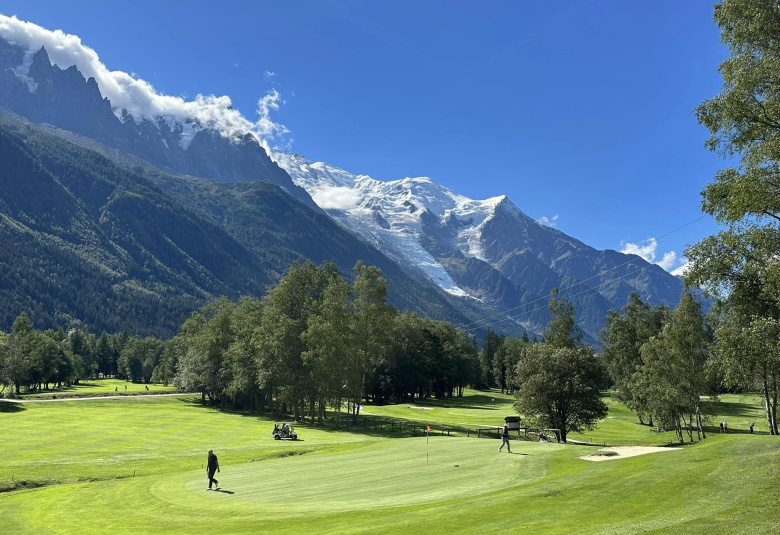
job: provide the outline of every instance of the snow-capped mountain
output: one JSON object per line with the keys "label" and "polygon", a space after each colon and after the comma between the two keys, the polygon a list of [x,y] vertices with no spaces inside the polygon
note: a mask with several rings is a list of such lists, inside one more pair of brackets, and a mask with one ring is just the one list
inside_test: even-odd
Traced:
{"label": "snow-capped mountain", "polygon": [[317,204],[345,226],[356,232],[390,256],[419,271],[434,281],[447,292],[459,296],[471,295],[455,282],[444,267],[422,243],[420,237],[425,234],[424,227],[428,217],[448,223],[455,228],[454,243],[462,253],[484,260],[480,238],[481,227],[495,212],[496,206],[505,200],[503,196],[480,201],[469,199],[439,185],[427,178],[407,178],[400,180],[385,182],[374,179],[366,175],[355,175],[321,162],[310,164],[302,156],[286,153],[274,153],[277,163],[289,173],[296,184],[307,190]]}
{"label": "snow-capped mountain", "polygon": [[[230,183],[268,181],[317,211],[321,210],[391,258],[407,272],[444,290],[449,296],[424,283],[440,298],[471,314],[501,318],[478,324],[517,333],[518,325],[539,333],[547,321],[546,306],[548,292],[557,287],[574,303],[580,325],[595,340],[609,308],[621,308],[634,290],[647,302],[674,305],[680,297],[681,282],[658,266],[650,264],[637,256],[598,250],[528,217],[505,196],[473,201],[423,177],[386,181],[351,173],[323,163],[310,163],[302,157],[282,152],[269,157],[262,134],[275,128],[266,113],[275,106],[274,96],[257,104],[261,119],[252,123],[231,107],[229,97],[201,96],[191,101],[157,93],[150,84],[120,71],[109,71],[94,52],[73,36],[0,15],[0,106],[40,124],[45,124],[99,141],[99,150],[141,174],[144,167],[117,156],[123,153],[137,157],[166,172]],[[362,244],[349,246],[353,255]]]}
{"label": "snow-capped mountain", "polygon": [[52,62],[45,46],[33,51],[20,44],[0,38],[0,104],[12,111],[39,123],[44,123],[90,137],[120,150],[140,157],[166,171],[206,178],[222,182],[243,182],[263,180],[277,184],[293,196],[312,207],[316,206],[306,192],[294,185],[287,174],[271,161],[257,136],[248,128],[242,130],[236,125],[225,126],[224,121],[180,114],[175,116],[164,109],[159,113],[145,114],[138,110],[132,112],[105,97],[95,77],[86,78],[74,64],[64,69]]}
{"label": "snow-capped mountain", "polygon": [[526,215],[504,195],[478,201],[458,194],[426,177],[381,181],[366,175],[357,175],[322,162],[309,163],[303,156],[281,152],[272,154],[273,159],[290,174],[295,184],[305,189],[318,205],[341,224],[360,235],[407,268],[433,281],[450,294],[475,299],[504,311],[511,311],[521,325],[538,332],[545,320],[546,295],[556,286],[573,301],[583,328],[595,339],[609,309],[623,307],[631,291],[638,291],[644,300],[672,305],[678,300],[682,288],[679,280],[656,265],[648,263],[636,255],[627,255],[610,250],[598,251],[555,229],[543,225]]}

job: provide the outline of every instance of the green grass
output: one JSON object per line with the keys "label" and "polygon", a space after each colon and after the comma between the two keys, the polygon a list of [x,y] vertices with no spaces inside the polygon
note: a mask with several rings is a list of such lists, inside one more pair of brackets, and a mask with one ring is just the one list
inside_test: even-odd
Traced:
{"label": "green grass", "polygon": [[[0,516],[2,533],[271,533],[297,531],[315,533],[396,533],[408,530],[442,533],[543,531],[547,533],[622,533],[678,531],[688,533],[774,533],[780,520],[778,511],[780,443],[775,436],[738,434],[714,435],[699,444],[677,447],[676,451],[594,463],[578,458],[598,451],[594,447],[513,441],[514,455],[495,451],[500,441],[460,437],[404,437],[386,429],[352,427],[341,430],[298,425],[301,442],[278,442],[271,439],[272,419],[220,412],[200,406],[192,396],[0,405],[6,447],[0,474]],[[366,407],[372,418],[420,418],[433,425],[444,426],[460,423],[498,425],[512,401],[493,393],[471,393],[462,399],[424,403],[430,410],[402,406]],[[647,426],[630,427],[636,419],[615,402],[610,404],[610,416],[599,429],[626,444],[641,443]],[[724,396],[722,403],[710,405],[735,428],[756,418],[755,396]],[[223,468],[218,477],[224,492],[207,492],[203,463],[208,448],[215,448]],[[44,487],[26,489],[12,483],[10,477]]]}
{"label": "green grass", "polygon": [[134,383],[120,379],[94,379],[65,387],[39,391],[23,392],[22,397],[26,399],[46,399],[54,397],[60,398],[67,397],[82,397],[112,395],[130,395],[164,393],[174,393],[178,390],[172,385]]}

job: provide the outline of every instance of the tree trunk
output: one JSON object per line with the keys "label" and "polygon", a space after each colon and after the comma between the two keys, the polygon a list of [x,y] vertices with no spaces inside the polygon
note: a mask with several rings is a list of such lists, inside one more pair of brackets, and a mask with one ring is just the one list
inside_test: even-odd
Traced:
{"label": "tree trunk", "polygon": [[706,439],[706,434],[703,428],[703,424],[700,409],[701,401],[700,397],[696,394],[695,403],[695,409],[696,417],[697,431],[699,435],[699,440]]}
{"label": "tree trunk", "polygon": [[770,435],[777,435],[775,425],[776,421],[772,404],[770,397],[767,378],[766,373],[764,373],[762,382],[764,402],[768,425]]}
{"label": "tree trunk", "polygon": [[778,435],[777,416],[778,393],[778,389],[777,378],[775,374],[772,374],[772,419],[773,419],[775,435]]}

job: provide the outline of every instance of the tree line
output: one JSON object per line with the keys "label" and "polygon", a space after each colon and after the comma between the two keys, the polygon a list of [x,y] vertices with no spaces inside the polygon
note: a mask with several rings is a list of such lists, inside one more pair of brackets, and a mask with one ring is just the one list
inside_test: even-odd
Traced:
{"label": "tree line", "polygon": [[[520,412],[541,426],[561,428],[564,441],[568,432],[582,430],[607,414],[598,390],[604,385],[603,369],[592,347],[582,345],[572,306],[552,293],[550,305],[553,318],[542,342],[501,336],[489,331],[479,351],[475,339],[449,323],[398,311],[386,303],[388,287],[379,269],[357,262],[349,284],[332,262],[316,266],[308,261],[293,264],[280,282],[261,299],[246,296],[235,302],[222,298],[210,303],[189,316],[172,339],[165,341],[122,334],[93,336],[82,326],[56,331],[35,331],[25,313],[16,318],[10,333],[0,338],[0,381],[19,392],[21,387],[33,390],[74,383],[96,376],[116,376],[139,382],[157,381],[176,384],[181,390],[200,393],[202,400],[226,408],[286,414],[323,423],[328,408],[335,408],[337,420],[345,407],[349,417],[356,421],[363,403],[410,402],[420,399],[462,396],[466,387],[489,388],[498,385],[504,390],[516,392]],[[578,398],[567,385],[576,380],[586,393]],[[545,376],[552,358],[558,359],[554,376]],[[549,410],[531,402],[541,398],[556,406]]]}
{"label": "tree line", "polygon": [[576,325],[573,305],[553,291],[549,303],[550,319],[541,340],[509,337],[488,331],[479,350],[475,339],[449,323],[395,310],[386,303],[387,285],[379,269],[357,262],[349,284],[332,262],[316,266],[308,261],[293,264],[280,282],[261,299],[246,296],[234,303],[223,296],[190,315],[172,339],[140,338],[121,333],[96,337],[82,326],[46,331],[35,331],[26,313],[18,316],[9,334],[0,336],[0,382],[19,392],[22,387],[32,390],[72,384],[93,377],[119,377],[138,382],[168,382],[224,409],[243,409],[323,422],[329,409],[335,408],[337,420],[343,407],[355,422],[364,403],[411,402],[420,399],[462,396],[465,388],[497,388],[515,395],[515,408],[530,428],[554,429],[563,442],[569,433],[592,429],[608,412],[601,393],[612,384],[615,396],[650,424],[675,430],[681,442],[685,433],[705,437],[701,401],[725,383],[721,359],[711,357],[716,330],[709,324],[693,294],[686,292],[675,310],[646,305],[635,293],[621,312],[610,311],[603,334],[601,354],[582,342],[583,334]]}
{"label": "tree line", "polygon": [[131,336],[124,332],[111,335],[104,331],[98,338],[82,325],[75,324],[66,329],[40,331],[33,328],[30,318],[23,312],[15,320],[8,334],[0,332],[0,384],[4,390],[10,386],[17,395],[23,387],[30,391],[44,390],[77,384],[83,380],[99,377],[114,377],[139,382],[169,382],[173,374],[160,365],[164,358],[165,342],[152,337],[143,338]]}

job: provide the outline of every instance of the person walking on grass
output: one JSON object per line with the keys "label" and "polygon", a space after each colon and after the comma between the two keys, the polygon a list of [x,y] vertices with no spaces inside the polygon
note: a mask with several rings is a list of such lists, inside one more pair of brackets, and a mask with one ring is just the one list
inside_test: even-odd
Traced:
{"label": "person walking on grass", "polygon": [[505,444],[506,445],[508,450],[508,453],[511,453],[511,449],[509,441],[509,429],[507,424],[506,423],[503,427],[502,434],[502,444],[498,449],[499,453],[501,451]]}
{"label": "person walking on grass", "polygon": [[755,423],[753,422],[752,421],[749,427],[750,431],[750,434],[753,434],[754,430],[754,427]]}
{"label": "person walking on grass", "polygon": [[219,488],[218,481],[214,478],[214,474],[221,471],[220,470],[219,464],[217,456],[213,453],[213,449],[208,451],[207,469],[206,469],[209,481],[209,487],[205,490],[212,491],[212,483],[214,484],[215,490]]}

